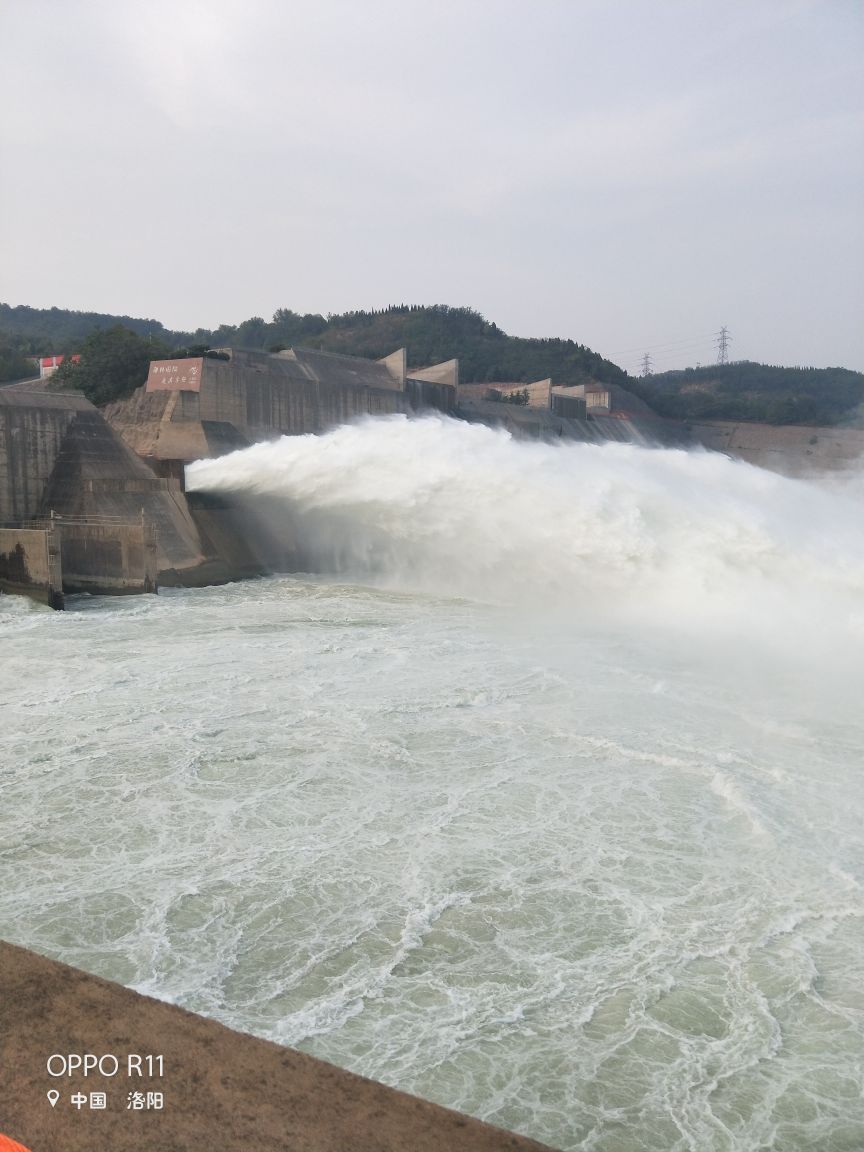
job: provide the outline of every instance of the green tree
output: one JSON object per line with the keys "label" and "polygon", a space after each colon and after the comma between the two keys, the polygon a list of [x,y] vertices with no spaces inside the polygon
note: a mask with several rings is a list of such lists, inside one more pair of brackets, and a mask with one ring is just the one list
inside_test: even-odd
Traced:
{"label": "green tree", "polygon": [[262,317],[251,317],[238,326],[234,342],[236,347],[254,350],[263,349],[267,343],[269,327]]}
{"label": "green tree", "polygon": [[26,342],[12,338],[0,335],[0,382],[12,381],[38,376],[39,370],[25,347]]}
{"label": "green tree", "polygon": [[150,361],[170,357],[173,353],[163,345],[144,338],[119,324],[105,330],[95,331],[85,338],[80,348],[80,361],[76,364],[68,356],[54,375],[53,382],[61,387],[82,391],[93,404],[102,405],[129,395],[146,382]]}

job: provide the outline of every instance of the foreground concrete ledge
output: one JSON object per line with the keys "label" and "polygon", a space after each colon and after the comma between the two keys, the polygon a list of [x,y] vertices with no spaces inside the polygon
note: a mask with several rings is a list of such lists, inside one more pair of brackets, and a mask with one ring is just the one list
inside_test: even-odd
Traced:
{"label": "foreground concrete ledge", "polygon": [[[232,1031],[219,1024],[9,944],[0,941],[0,1131],[35,1152],[234,1152],[470,1152],[542,1152],[545,1146],[350,1073],[296,1051]],[[117,1056],[121,1070],[115,1075],[50,1076],[46,1067],[49,1056],[68,1053]],[[164,1075],[151,1076],[127,1077],[127,1055],[163,1056]],[[164,1111],[126,1108],[130,1091],[164,1093]],[[105,1092],[108,1104],[103,1111],[89,1108],[90,1092]],[[80,1091],[89,1101],[78,1112],[69,1098]],[[62,1094],[53,1109],[45,1094],[52,1089]]]}

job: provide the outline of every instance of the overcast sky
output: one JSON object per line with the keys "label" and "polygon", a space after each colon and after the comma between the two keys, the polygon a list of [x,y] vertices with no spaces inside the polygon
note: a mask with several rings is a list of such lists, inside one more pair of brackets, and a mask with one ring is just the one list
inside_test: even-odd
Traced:
{"label": "overcast sky", "polygon": [[285,308],[325,313],[403,303],[470,305],[513,335],[571,337],[636,372],[646,349],[659,369],[713,360],[713,332],[728,325],[733,356],[773,363],[864,366],[864,3],[850,0],[305,0],[1,0],[0,301],[155,317],[172,328],[212,327]]}

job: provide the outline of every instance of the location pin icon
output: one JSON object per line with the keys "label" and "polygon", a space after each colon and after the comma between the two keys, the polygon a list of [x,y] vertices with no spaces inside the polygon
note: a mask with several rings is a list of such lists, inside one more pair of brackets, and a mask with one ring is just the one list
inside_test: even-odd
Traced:
{"label": "location pin icon", "polygon": [[60,1097],[59,1091],[55,1090],[51,1090],[47,1092],[47,1097],[50,1103],[52,1108],[54,1108]]}

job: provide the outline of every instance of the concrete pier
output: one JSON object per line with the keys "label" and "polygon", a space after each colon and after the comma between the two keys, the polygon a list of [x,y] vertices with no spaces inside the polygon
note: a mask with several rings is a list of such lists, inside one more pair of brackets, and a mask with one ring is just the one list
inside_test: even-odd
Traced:
{"label": "concrete pier", "polygon": [[93,595],[119,595],[156,593],[158,588],[157,536],[155,526],[142,516],[137,523],[81,520],[67,520],[55,521],[60,540],[61,565],[63,588],[66,593],[89,593]]}
{"label": "concrete pier", "polygon": [[158,589],[158,551],[156,528],[142,516],[136,521],[71,519],[55,517],[0,529],[0,592],[22,594],[56,609],[65,607],[65,594],[119,595],[156,593]]}
{"label": "concrete pier", "polygon": [[0,528],[0,592],[25,595],[54,609],[63,609],[64,603],[60,546],[58,535],[53,526],[49,524],[38,527],[12,527]]}

